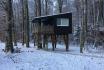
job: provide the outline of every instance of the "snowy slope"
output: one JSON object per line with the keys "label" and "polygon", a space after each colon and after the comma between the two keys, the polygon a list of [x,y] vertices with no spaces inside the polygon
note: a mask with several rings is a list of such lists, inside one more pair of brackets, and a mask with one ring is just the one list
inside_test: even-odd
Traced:
{"label": "snowy slope", "polygon": [[[40,50],[36,50],[31,43],[31,48],[25,48],[25,46],[21,46],[21,44],[17,44],[19,45],[17,46],[21,48],[21,53],[7,54],[5,54],[2,50],[4,47],[5,46],[4,43],[0,43],[0,70],[104,70],[104,56],[100,54],[89,54],[87,53],[81,54],[76,50],[80,49],[77,47],[78,49],[71,47],[70,46],[70,50],[69,52],[65,52],[65,50],[66,49],[62,48],[62,45],[58,45],[58,49],[55,51],[54,52],[50,50],[48,51]],[[75,52],[76,51],[78,52]]]}

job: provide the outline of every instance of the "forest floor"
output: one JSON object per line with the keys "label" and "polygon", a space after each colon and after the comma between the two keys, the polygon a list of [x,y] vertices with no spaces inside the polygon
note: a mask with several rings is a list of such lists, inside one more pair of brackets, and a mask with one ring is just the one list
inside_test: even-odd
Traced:
{"label": "forest floor", "polygon": [[44,50],[37,50],[35,47],[34,48],[32,43],[30,44],[30,48],[26,48],[26,47],[21,45],[21,42],[20,44],[19,42],[17,47],[21,48],[21,52],[19,53],[15,53],[11,54],[9,53],[5,53],[1,50],[4,49],[5,45],[4,43],[0,43],[0,70],[104,70],[104,53],[97,53],[93,52],[95,53],[90,52],[90,53],[85,51],[82,55],[79,51],[80,48],[76,46],[70,46],[70,48],[69,52],[66,52],[64,47],[62,46],[64,45],[57,45],[57,49],[54,51],[52,51],[50,43],[49,45],[50,47],[48,51]]}

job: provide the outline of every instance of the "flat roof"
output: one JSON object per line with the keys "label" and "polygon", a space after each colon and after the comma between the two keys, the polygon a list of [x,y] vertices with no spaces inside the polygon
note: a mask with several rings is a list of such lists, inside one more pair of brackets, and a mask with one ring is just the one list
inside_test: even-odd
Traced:
{"label": "flat roof", "polygon": [[32,21],[33,23],[39,20],[51,18],[68,18],[73,15],[71,14],[73,13],[66,12],[68,13],[63,13],[52,15],[48,15],[35,17]]}

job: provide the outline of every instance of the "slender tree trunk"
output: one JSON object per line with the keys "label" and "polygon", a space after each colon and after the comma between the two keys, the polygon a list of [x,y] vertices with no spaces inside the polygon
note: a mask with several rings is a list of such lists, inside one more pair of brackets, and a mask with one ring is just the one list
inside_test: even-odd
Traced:
{"label": "slender tree trunk", "polygon": [[12,4],[12,0],[8,0],[7,4],[8,2],[8,5],[7,18],[8,23],[7,21],[8,25],[7,34],[6,41],[7,41],[5,49],[7,53],[8,52],[10,51],[12,54],[14,50],[13,47],[12,34],[13,22],[13,15]]}
{"label": "slender tree trunk", "polygon": [[25,29],[24,18],[25,20],[24,13],[25,13],[24,10],[24,5],[23,0],[21,0],[22,6],[22,45],[26,44],[25,43]]}
{"label": "slender tree trunk", "polygon": [[[13,36],[14,46],[17,46],[17,36],[16,25],[17,21],[16,23],[16,10],[13,6],[13,14],[14,12],[13,19]],[[14,4],[13,5],[14,7]]]}
{"label": "slender tree trunk", "polygon": [[58,5],[59,13],[62,13],[63,1],[64,0],[56,0],[58,1]]}
{"label": "slender tree trunk", "polygon": [[29,47],[29,43],[30,37],[29,39],[30,36],[29,35],[30,31],[29,33],[30,29],[28,28],[30,27],[29,23],[29,19],[28,6],[28,0],[23,0],[24,2],[23,1],[24,5],[24,18],[25,22],[24,22],[26,25],[26,47]]}
{"label": "slender tree trunk", "polygon": [[[37,40],[37,45],[39,50],[40,49],[42,48],[41,35],[41,21],[36,24],[38,26],[35,26],[39,28],[36,30],[38,30],[35,36],[36,36]],[[36,16],[41,16],[41,0],[35,0],[36,10]]]}
{"label": "slender tree trunk", "polygon": [[[47,50],[48,50],[48,34],[44,34],[43,37],[43,48]],[[45,0],[45,15],[48,15],[48,0]],[[43,26],[44,26],[44,25],[43,24]]]}
{"label": "slender tree trunk", "polygon": [[82,29],[81,27],[80,40],[80,52],[83,53],[84,44],[86,39],[87,33],[86,35],[87,31],[87,0],[82,0],[82,24],[81,25]]}

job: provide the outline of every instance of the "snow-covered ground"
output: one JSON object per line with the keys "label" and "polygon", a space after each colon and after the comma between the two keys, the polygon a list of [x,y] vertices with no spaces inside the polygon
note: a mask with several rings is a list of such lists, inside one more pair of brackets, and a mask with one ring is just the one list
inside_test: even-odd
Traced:
{"label": "snow-covered ground", "polygon": [[49,45],[50,47],[48,51],[42,50],[36,50],[35,46],[34,48],[32,43],[30,48],[25,48],[27,47],[23,46],[19,43],[18,42],[18,47],[21,48],[21,53],[17,53],[9,54],[4,53],[2,50],[3,49],[5,45],[4,43],[0,43],[0,70],[104,70],[104,53],[91,53],[85,52],[82,54],[79,53],[79,47],[74,47],[70,46],[70,48],[69,52],[66,52],[64,47],[62,46],[64,45],[58,45],[57,49],[54,52],[50,49],[51,47],[50,43]]}

